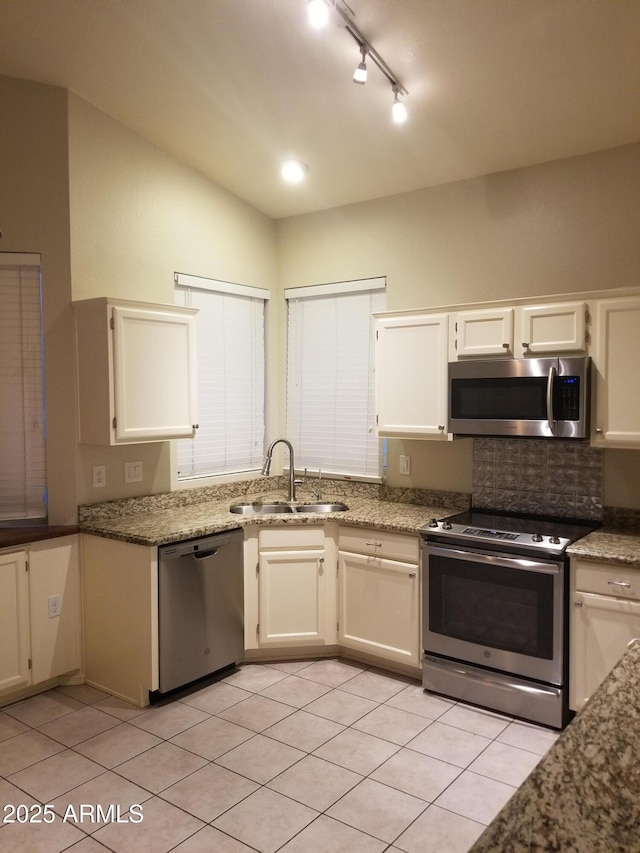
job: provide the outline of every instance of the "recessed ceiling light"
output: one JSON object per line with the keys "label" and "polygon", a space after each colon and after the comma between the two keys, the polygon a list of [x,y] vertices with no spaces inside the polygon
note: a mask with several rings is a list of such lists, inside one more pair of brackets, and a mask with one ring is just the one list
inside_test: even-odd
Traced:
{"label": "recessed ceiling light", "polygon": [[281,175],[284,180],[290,183],[297,183],[301,182],[309,171],[307,164],[297,160],[285,160],[281,166]]}

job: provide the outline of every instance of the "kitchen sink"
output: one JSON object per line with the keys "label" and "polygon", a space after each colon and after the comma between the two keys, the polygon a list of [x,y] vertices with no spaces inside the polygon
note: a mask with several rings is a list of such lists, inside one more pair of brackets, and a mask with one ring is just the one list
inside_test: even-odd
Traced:
{"label": "kitchen sink", "polygon": [[278,502],[262,503],[258,501],[254,502],[244,502],[230,505],[230,512],[238,514],[245,514],[252,515],[272,513],[292,513],[294,510],[292,506],[285,502]]}
{"label": "kitchen sink", "polygon": [[301,504],[294,507],[295,511],[299,513],[305,513],[316,512],[320,513],[337,512],[347,511],[350,508],[346,504],[341,502],[331,503],[317,502],[319,503],[313,503]]}
{"label": "kitchen sink", "polygon": [[285,502],[277,502],[263,503],[256,501],[254,502],[241,502],[230,506],[230,512],[238,514],[253,515],[283,513],[318,513],[341,512],[349,509],[347,504],[340,502],[320,502],[292,505]]}

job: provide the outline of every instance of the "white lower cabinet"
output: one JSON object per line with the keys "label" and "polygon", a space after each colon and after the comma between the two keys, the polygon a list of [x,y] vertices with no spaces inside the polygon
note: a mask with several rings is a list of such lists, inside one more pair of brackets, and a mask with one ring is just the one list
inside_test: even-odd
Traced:
{"label": "white lower cabinet", "polygon": [[78,535],[71,535],[30,544],[20,551],[0,553],[0,697],[57,677],[82,670],[82,640],[79,547]]}
{"label": "white lower cabinet", "polygon": [[631,640],[640,638],[640,568],[577,560],[572,562],[572,590],[570,620],[570,707],[576,711],[580,710],[622,656]]}
{"label": "white lower cabinet", "polygon": [[418,668],[420,664],[420,591],[419,546],[417,537],[344,527],[340,529],[338,560],[339,612],[338,644],[342,647],[367,654],[397,664]]}
{"label": "white lower cabinet", "polygon": [[245,648],[250,649],[303,647],[336,644],[336,621],[335,554],[331,544],[327,545],[324,527],[305,526],[299,527],[260,527],[246,538],[245,553]]}
{"label": "white lower cabinet", "polygon": [[21,551],[0,555],[0,692],[15,690],[28,685],[31,680],[30,669],[29,612],[27,565],[26,553]]}

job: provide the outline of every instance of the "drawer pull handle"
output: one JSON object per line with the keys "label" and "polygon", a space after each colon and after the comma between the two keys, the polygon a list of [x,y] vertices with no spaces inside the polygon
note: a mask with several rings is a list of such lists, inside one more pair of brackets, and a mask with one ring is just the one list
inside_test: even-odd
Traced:
{"label": "drawer pull handle", "polygon": [[631,587],[631,583],[622,581],[613,581],[611,580],[607,582],[610,585],[617,586],[625,588],[629,588]]}
{"label": "drawer pull handle", "polygon": [[366,545],[376,547],[381,547],[383,543],[379,542],[371,541],[367,541]]}

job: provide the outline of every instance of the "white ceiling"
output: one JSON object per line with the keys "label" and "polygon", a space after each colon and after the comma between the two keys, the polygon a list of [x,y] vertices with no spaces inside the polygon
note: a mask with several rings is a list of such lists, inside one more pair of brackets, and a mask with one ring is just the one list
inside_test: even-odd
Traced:
{"label": "white ceiling", "polygon": [[[307,25],[306,0],[0,0],[0,74],[66,87],[272,217],[280,218],[640,141],[640,0],[349,0],[356,24],[408,90],[409,121],[401,126],[390,123],[391,85],[370,61],[369,80],[363,88],[350,82],[360,52],[349,34],[334,23],[320,32]],[[304,186],[283,185],[277,172],[280,159],[293,155],[307,162],[310,171]]]}

